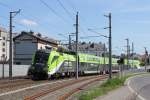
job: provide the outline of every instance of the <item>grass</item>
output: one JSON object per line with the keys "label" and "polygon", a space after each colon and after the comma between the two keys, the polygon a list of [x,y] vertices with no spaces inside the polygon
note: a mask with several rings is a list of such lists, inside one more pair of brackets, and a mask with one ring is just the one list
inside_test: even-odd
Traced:
{"label": "grass", "polygon": [[111,79],[109,79],[101,85],[97,87],[93,88],[88,91],[84,92],[80,94],[78,99],[81,100],[92,100],[97,97],[100,96],[107,94],[108,92],[117,88],[124,85],[124,83],[126,80],[128,78],[135,75],[140,75],[138,74],[132,74],[128,75],[124,77],[120,78],[118,77]]}

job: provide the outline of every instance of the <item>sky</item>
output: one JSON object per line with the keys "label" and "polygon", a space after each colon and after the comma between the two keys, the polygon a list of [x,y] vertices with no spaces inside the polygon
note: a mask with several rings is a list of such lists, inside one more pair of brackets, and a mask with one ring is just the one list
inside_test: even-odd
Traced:
{"label": "sky", "polygon": [[91,36],[99,36],[98,34],[90,31],[87,29],[92,29],[97,32],[102,34],[108,36],[109,32],[108,29],[104,29],[104,27],[108,27],[108,18],[103,16],[109,13],[113,14],[112,15],[112,50],[113,54],[118,54],[126,52],[126,38],[129,38],[130,46],[133,41],[135,47],[134,52],[142,54],[144,53],[144,47],[147,47],[148,52],[150,49],[150,40],[149,42],[150,32],[150,0],[0,0],[0,25],[8,30],[9,28],[9,11],[16,11],[21,9],[21,12],[14,17],[13,20],[13,32],[28,31],[32,30],[32,31],[41,33],[43,36],[47,36],[55,39],[65,41],[63,40],[68,40],[68,33],[75,33],[75,18],[77,11],[79,12],[79,41],[85,41],[99,42],[106,43],[108,48],[108,39],[103,37],[84,38],[80,38],[80,37]]}

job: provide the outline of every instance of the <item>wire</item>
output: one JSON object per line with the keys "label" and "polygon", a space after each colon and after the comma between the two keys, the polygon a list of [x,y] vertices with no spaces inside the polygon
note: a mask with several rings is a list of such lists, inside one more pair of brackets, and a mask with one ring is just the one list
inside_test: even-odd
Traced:
{"label": "wire", "polygon": [[[68,0],[68,2],[67,2],[71,8],[72,8],[74,12],[77,12],[75,5],[70,1],[72,0]],[[83,26],[80,24],[80,26],[79,26],[81,30],[80,30],[84,35],[86,32],[84,30]],[[80,14],[80,20],[84,23],[86,23],[85,20],[82,20],[86,18],[83,18]],[[86,26],[86,24],[83,25]],[[59,1],[60,1],[61,0],[59,0]],[[86,29],[87,29],[87,28],[86,27]]]}
{"label": "wire", "polygon": [[80,39],[83,39],[94,38],[96,37],[97,38],[101,36],[83,36],[85,37],[80,37]]}
{"label": "wire", "polygon": [[8,6],[8,5],[1,2],[0,1],[0,5],[9,9],[10,9],[12,8]]}
{"label": "wire", "polygon": [[44,5],[52,12],[54,13],[52,14],[55,14],[58,18],[62,19],[65,23],[67,22],[64,17],[58,14],[52,7],[42,0],[39,1]]}
{"label": "wire", "polygon": [[[24,27],[25,28],[29,28],[27,27],[26,26],[21,24],[16,21],[12,21],[15,23],[20,26]],[[8,18],[4,17],[5,16],[0,16],[0,18],[2,18],[8,21]]]}
{"label": "wire", "polygon": [[75,5],[70,1],[72,0],[68,0],[67,2],[71,8],[72,8],[74,12],[77,12]]}
{"label": "wire", "polygon": [[[45,0],[41,0],[39,1],[43,4],[52,12],[58,17],[64,21],[64,22],[68,24],[65,18],[59,14],[49,5],[45,2],[43,1]],[[65,11],[72,20],[74,20],[74,19],[71,13],[68,11],[60,0],[57,0],[60,5]],[[30,19],[28,16],[32,17],[37,23],[40,19],[34,16],[31,15],[33,14],[28,14],[29,13],[24,14],[25,13],[19,13],[26,18]],[[9,9],[11,9],[13,8],[8,5],[1,2],[0,1],[0,5],[1,5]],[[82,26],[79,26],[81,30],[80,30],[84,35],[85,33],[85,32]],[[75,12],[75,7],[70,1],[70,4],[72,8],[72,10],[73,8]],[[19,26],[25,27],[25,25],[23,25],[17,22],[14,23],[21,25]],[[55,28],[57,28],[55,26],[51,25],[52,26]],[[42,25],[41,28],[43,28]],[[27,16],[25,15],[27,14]],[[44,28],[45,30],[45,27]]]}
{"label": "wire", "polygon": [[[37,25],[41,24],[39,22],[39,20],[42,20],[40,19],[37,17],[36,17],[29,13],[23,14],[25,13],[20,13],[20,15],[28,19],[33,19],[39,24]],[[1,2],[0,1],[0,5],[6,7],[8,9],[12,9],[12,7],[8,5]],[[20,26],[24,26],[25,28],[25,25],[23,25],[17,22],[14,23],[16,23],[20,25]],[[40,27],[40,28],[45,29],[45,26],[44,28],[42,24]],[[54,28],[57,30],[55,26],[53,25],[50,26]],[[31,18],[29,18],[30,15]],[[26,28],[28,28],[27,26]]]}
{"label": "wire", "polygon": [[57,0],[60,5],[68,15],[73,21],[74,19],[71,13],[68,11],[60,0]]}

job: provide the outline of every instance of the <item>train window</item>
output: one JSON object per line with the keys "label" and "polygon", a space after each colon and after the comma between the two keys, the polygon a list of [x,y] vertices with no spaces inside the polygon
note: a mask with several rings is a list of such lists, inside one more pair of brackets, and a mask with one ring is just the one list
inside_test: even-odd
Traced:
{"label": "train window", "polygon": [[35,55],[35,63],[47,63],[49,57],[49,53],[37,52]]}
{"label": "train window", "polygon": [[59,56],[54,56],[51,62],[51,64],[56,60],[57,60]]}

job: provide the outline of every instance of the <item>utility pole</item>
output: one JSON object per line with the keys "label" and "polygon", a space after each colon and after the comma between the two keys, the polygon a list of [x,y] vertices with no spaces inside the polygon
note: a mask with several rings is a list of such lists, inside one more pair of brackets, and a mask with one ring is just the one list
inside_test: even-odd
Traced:
{"label": "utility pole", "polygon": [[109,27],[104,28],[104,29],[109,28],[109,38],[108,36],[109,42],[109,77],[111,80],[112,76],[112,42],[111,29],[112,29],[111,22],[111,13],[108,14],[110,15],[104,15],[104,16],[109,18]]}
{"label": "utility pole", "polygon": [[128,38],[124,40],[128,41],[127,42],[127,70],[129,66],[129,39]]}
{"label": "utility pole", "polygon": [[145,72],[146,70],[147,62],[147,58],[148,54],[147,49],[148,48],[144,47],[145,51]]}
{"label": "utility pole", "polygon": [[73,49],[71,47],[71,35],[69,33],[69,50]]}
{"label": "utility pole", "polygon": [[134,43],[132,41],[132,66],[133,68],[133,64],[134,56]]}
{"label": "utility pole", "polygon": [[105,68],[106,61],[105,56],[106,58],[106,51],[105,42],[104,44],[104,66]]}
{"label": "utility pole", "polygon": [[12,19],[19,13],[20,13],[21,10],[20,9],[17,11],[10,12],[10,27],[9,25],[10,32],[9,30],[10,34],[10,39],[9,52],[9,79],[12,79],[12,72],[13,58],[13,48],[12,44],[13,46],[12,42],[13,44],[12,33]]}
{"label": "utility pole", "polygon": [[76,79],[78,79],[78,73],[79,67],[79,63],[78,60],[79,62],[78,55],[78,13],[77,11],[76,18]]}
{"label": "utility pole", "polygon": [[106,66],[106,58],[105,60],[106,54],[106,47],[104,42],[104,49],[103,47],[104,51],[104,63],[103,70],[103,74],[105,74],[104,69]]}
{"label": "utility pole", "polygon": [[71,40],[72,42],[71,36],[75,36],[75,33],[70,33],[69,36],[69,48],[68,46],[69,50],[72,50],[72,45]]}
{"label": "utility pole", "polygon": [[111,27],[112,29],[111,24],[111,13],[109,13],[109,77],[111,80],[112,76],[112,47],[111,38],[112,40],[111,31]]}

